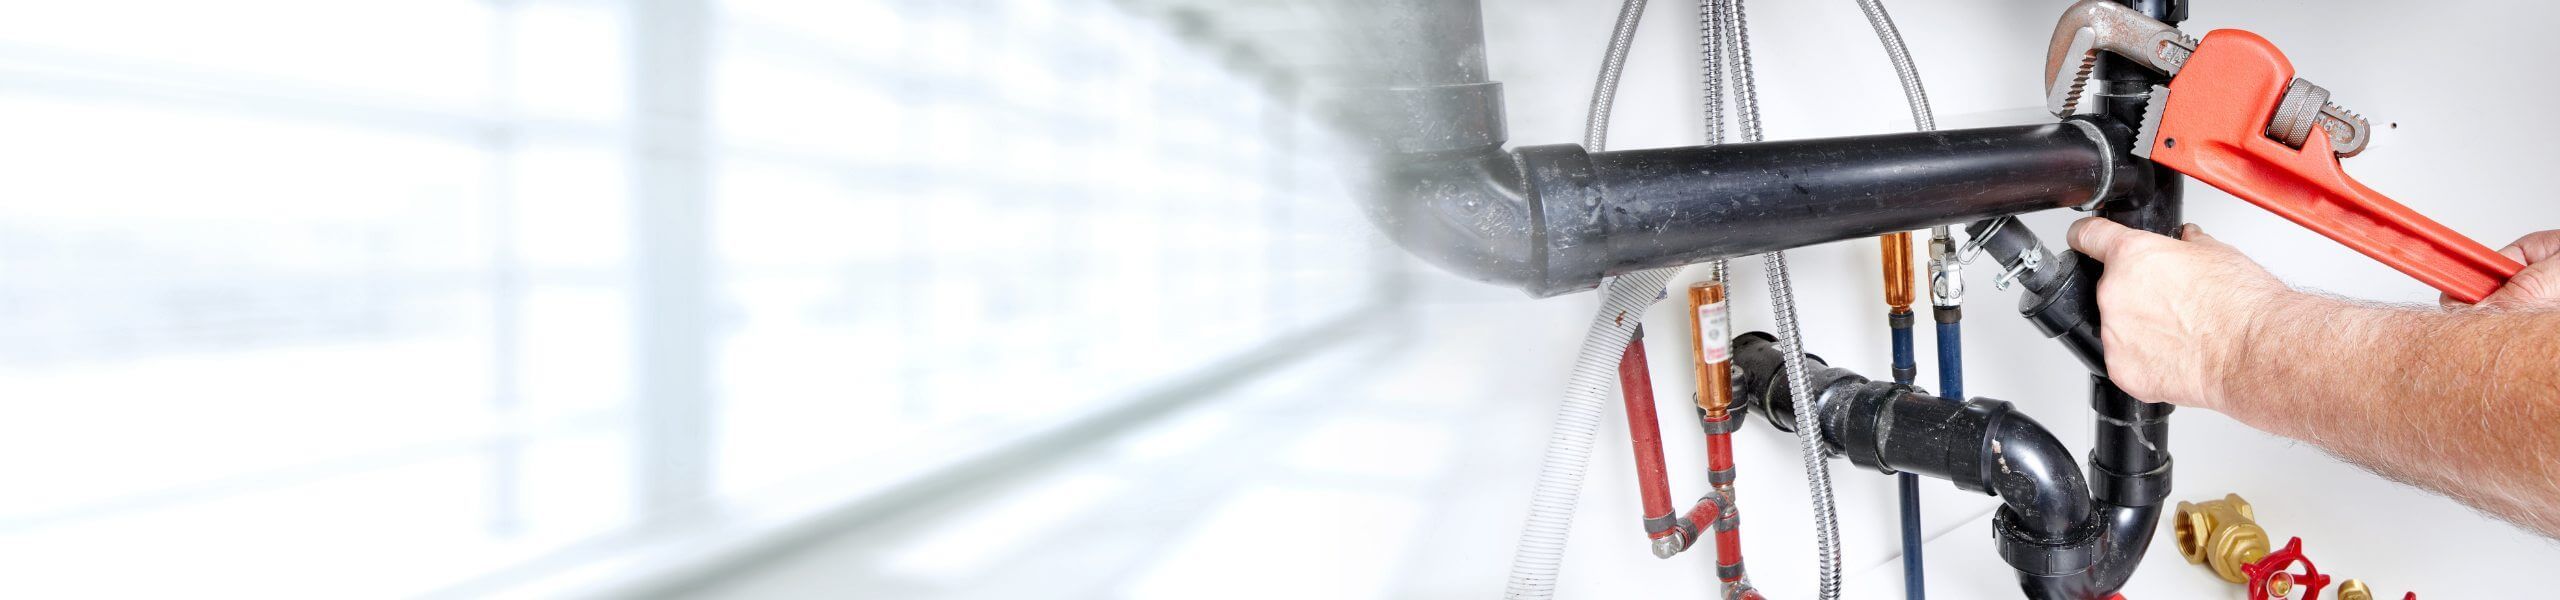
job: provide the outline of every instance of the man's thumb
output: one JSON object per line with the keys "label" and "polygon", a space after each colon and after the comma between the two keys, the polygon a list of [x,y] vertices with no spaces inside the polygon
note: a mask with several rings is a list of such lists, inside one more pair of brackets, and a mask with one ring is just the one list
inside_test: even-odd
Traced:
{"label": "man's thumb", "polygon": [[2075,222],[2067,232],[2068,243],[2073,249],[2103,262],[2108,261],[2135,235],[2142,233],[2100,217],[2088,217]]}
{"label": "man's thumb", "polygon": [[2507,305],[2548,305],[2560,301],[2560,262],[2544,261],[2528,266],[2480,302],[2480,306]]}

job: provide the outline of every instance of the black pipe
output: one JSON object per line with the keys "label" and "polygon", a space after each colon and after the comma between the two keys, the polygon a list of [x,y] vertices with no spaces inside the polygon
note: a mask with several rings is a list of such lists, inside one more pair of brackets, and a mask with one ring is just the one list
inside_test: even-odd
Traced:
{"label": "black pipe", "polygon": [[[1885,473],[1911,473],[1952,482],[1959,489],[1996,495],[2005,503],[1997,517],[2004,556],[2019,554],[2011,564],[2028,561],[2041,572],[2078,573],[2087,570],[2096,555],[2101,527],[2086,480],[2072,455],[2048,430],[2002,401],[1979,398],[1961,402],[1927,394],[1908,385],[1873,381],[1807,354],[1805,363],[1822,444],[1832,453],[1846,456],[1855,465]],[[1733,340],[1733,367],[1736,396],[1780,429],[1792,431],[1795,411],[1801,409],[1781,377],[1783,353],[1769,334],[1752,331]]]}
{"label": "black pipe", "polygon": [[[2107,130],[2090,120],[2063,123],[1819,139],[1607,152],[1590,156],[1591,188],[1598,192],[1610,274],[1731,257],[2033,211],[2084,204],[2100,197],[2107,182],[2133,165],[2111,161]],[[1545,171],[1531,170],[1532,188],[1572,188],[1576,182],[1561,181],[1551,187],[1537,178]]]}
{"label": "black pipe", "polygon": [[1535,146],[1506,153],[1500,85],[1485,79],[1481,8],[1471,1],[1392,0],[1340,8],[1342,67],[1320,86],[1328,110],[1367,150],[1364,212],[1397,243],[1423,259],[1464,277],[1516,287],[1538,297],[1592,288],[1605,276],[2093,202],[2115,194],[2114,182],[2129,178],[2139,163],[2121,160],[2132,129],[2092,118],[2051,124],[1806,140],[1589,153],[1574,145]]}
{"label": "black pipe", "polygon": [[[2091,569],[2086,598],[2100,598],[2118,591],[2141,562],[2155,532],[2160,510],[2171,491],[2172,458],[2169,453],[2167,420],[2174,406],[2141,402],[2101,376],[2093,379],[2092,406],[2095,411],[2094,444],[2089,461],[2095,495],[2106,523],[2105,545],[2096,567]],[[2119,224],[2175,237],[2183,224],[2183,175],[2152,163],[2138,184],[2100,206],[2100,215]],[[2138,126],[2152,86],[2167,84],[2167,77],[2132,64],[2131,60],[2102,61],[2092,76],[2098,83],[2098,105],[2105,119]],[[2187,18],[2187,0],[2117,0],[2173,26]],[[2101,274],[2101,266],[2085,257],[2073,256],[2093,281]],[[2092,311],[2088,326],[2098,326],[2098,312]],[[2095,284],[2078,293],[2091,295],[2094,304]]]}
{"label": "black pipe", "polygon": [[[2060,341],[2092,371],[2091,402],[2095,417],[2095,441],[2087,464],[2103,530],[2099,554],[2087,570],[2078,573],[2040,572],[2021,566],[2021,587],[2032,598],[2098,599],[2116,593],[2139,565],[2155,531],[2162,503],[2170,493],[2173,461],[2167,450],[2167,419],[2174,406],[2142,402],[2126,394],[2105,377],[2107,369],[2098,335],[2101,322],[2095,295],[2104,265],[2074,251],[2055,257],[2031,233],[2014,223],[1993,233],[1984,223],[1970,228],[1975,235],[1989,234],[1985,248],[2008,269],[2032,261],[2034,267],[2022,273],[2021,312],[2048,336]],[[2182,224],[2183,176],[2163,167],[2145,163],[2096,208],[2101,217],[2138,229],[2175,237]],[[2112,54],[2103,58],[2091,78],[2098,120],[2129,126],[2138,125],[2152,85],[2167,84],[2166,77]],[[2184,0],[2117,0],[2173,25],[2187,16]],[[2003,555],[2014,563],[2057,554],[2021,544],[2003,544]]]}
{"label": "black pipe", "polygon": [[2081,119],[2064,123],[1837,138],[1587,153],[1574,144],[1527,147],[1509,155],[1481,150],[1403,154],[1380,166],[1368,207],[1370,216],[1406,249],[1462,276],[1519,287],[1535,297],[1591,288],[1604,276],[2088,203],[2117,177],[2131,178],[2133,164],[2106,157],[2130,138],[2128,131]]}

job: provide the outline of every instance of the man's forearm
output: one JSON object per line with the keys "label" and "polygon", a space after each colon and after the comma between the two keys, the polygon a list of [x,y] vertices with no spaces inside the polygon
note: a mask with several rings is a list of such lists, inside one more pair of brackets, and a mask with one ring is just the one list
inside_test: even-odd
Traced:
{"label": "man's forearm", "polygon": [[2555,537],[2560,537],[2560,312],[2433,311],[2368,305],[2289,291],[2270,303],[2251,325],[2223,379],[2221,408],[2237,419],[2271,433],[2304,440],[2389,477],[2434,490]]}

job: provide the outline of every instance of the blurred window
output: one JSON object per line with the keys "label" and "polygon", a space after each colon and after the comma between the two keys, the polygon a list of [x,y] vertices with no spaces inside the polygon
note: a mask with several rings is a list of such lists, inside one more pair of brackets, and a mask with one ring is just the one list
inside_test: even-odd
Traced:
{"label": "blurred window", "polygon": [[[589,0],[241,1],[11,2],[0,24],[0,265],[0,503],[0,596],[257,594],[269,596],[412,595],[623,547],[656,528],[803,485],[892,485],[900,468],[1001,431],[1057,422],[1378,301],[1377,246],[1318,160],[1330,143],[1250,73],[1101,0],[934,2],[736,0],[698,5],[706,19],[654,13],[687,3]],[[699,288],[702,306],[667,305],[652,284]],[[699,208],[700,220],[650,220],[669,203]]]}

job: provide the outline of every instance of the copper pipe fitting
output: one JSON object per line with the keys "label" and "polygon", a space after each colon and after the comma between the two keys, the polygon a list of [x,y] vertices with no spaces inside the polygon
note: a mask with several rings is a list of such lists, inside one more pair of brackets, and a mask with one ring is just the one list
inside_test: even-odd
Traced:
{"label": "copper pipe fitting", "polygon": [[1913,255],[1912,236],[1910,232],[1899,232],[1880,236],[1879,241],[1882,249],[1883,285],[1885,300],[1894,312],[1907,312],[1914,300],[1915,277]]}
{"label": "copper pipe fitting", "polygon": [[1730,346],[1732,337],[1724,282],[1715,278],[1693,284],[1688,288],[1689,316],[1695,343],[1693,347],[1693,360],[1698,388],[1696,402],[1709,419],[1726,417],[1731,400]]}
{"label": "copper pipe fitting", "polygon": [[2176,545],[2181,557],[2191,564],[2205,564],[2219,577],[2231,583],[2245,583],[2249,580],[2240,567],[2259,561],[2271,551],[2268,535],[2255,521],[2252,505],[2236,494],[2227,494],[2224,499],[2199,503],[2179,502],[2173,520]]}

